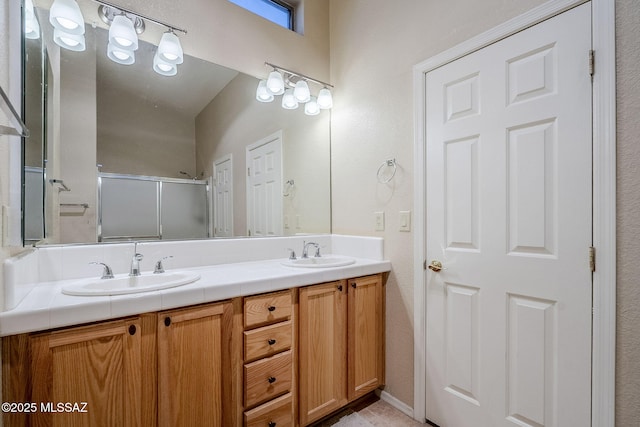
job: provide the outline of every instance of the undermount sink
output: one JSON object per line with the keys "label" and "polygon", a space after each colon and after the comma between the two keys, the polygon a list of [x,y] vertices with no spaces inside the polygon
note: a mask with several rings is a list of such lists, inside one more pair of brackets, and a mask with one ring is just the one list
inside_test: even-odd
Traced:
{"label": "undermount sink", "polygon": [[153,291],[185,285],[199,280],[200,276],[196,274],[187,272],[168,272],[160,274],[154,274],[150,273],[137,276],[117,276],[111,279],[87,279],[73,283],[62,288],[62,293],[69,295],[82,296],[98,296],[119,295]]}
{"label": "undermount sink", "polygon": [[283,265],[292,267],[307,268],[327,268],[344,266],[353,264],[355,263],[355,259],[349,257],[333,255],[327,255],[327,256],[303,258],[299,258],[294,260],[288,260],[282,263]]}

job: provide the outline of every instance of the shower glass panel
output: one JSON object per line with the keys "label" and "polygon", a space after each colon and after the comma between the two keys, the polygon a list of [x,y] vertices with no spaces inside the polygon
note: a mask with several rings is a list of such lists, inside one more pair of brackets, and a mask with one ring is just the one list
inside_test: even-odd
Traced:
{"label": "shower glass panel", "polygon": [[207,184],[195,182],[162,182],[161,201],[161,226],[163,239],[180,239],[203,238],[209,237],[209,224],[207,212],[208,200]]}

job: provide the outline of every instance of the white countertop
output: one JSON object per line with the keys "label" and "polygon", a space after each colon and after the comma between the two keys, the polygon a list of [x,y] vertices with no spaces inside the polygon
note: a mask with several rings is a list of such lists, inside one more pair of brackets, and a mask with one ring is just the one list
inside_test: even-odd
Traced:
{"label": "white countertop", "polygon": [[61,292],[62,287],[79,279],[38,283],[14,309],[0,313],[0,336],[12,335],[117,318],[125,316],[157,311],[279,290],[391,271],[390,261],[381,261],[355,257],[356,263],[347,266],[328,268],[299,268],[281,265],[287,259],[277,259],[216,265],[184,269],[198,274],[202,277],[196,282],[170,289],[117,296],[74,296],[66,295]]}

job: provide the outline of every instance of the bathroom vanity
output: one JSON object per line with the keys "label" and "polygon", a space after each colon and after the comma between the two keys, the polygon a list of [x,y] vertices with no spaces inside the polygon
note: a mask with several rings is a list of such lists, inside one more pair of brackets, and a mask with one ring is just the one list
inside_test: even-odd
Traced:
{"label": "bathroom vanity", "polygon": [[[357,247],[340,236],[322,236],[331,252],[354,259],[352,264],[335,267],[299,268],[288,266],[286,258],[218,264],[191,268],[201,276],[200,280],[172,289],[120,296],[57,296],[68,280],[36,285],[16,308],[1,313],[3,358],[3,401],[16,403],[14,410],[4,413],[4,425],[118,425],[171,426],[182,425],[283,427],[309,425],[384,384],[384,285],[390,266],[387,260],[355,257],[347,247]],[[80,320],[97,300],[109,302],[111,313],[127,313],[100,320],[56,323],[55,304],[71,300]],[[47,328],[15,321],[30,310],[36,319],[43,310],[49,312]],[[279,245],[295,246],[290,238],[279,238]],[[35,309],[37,298],[50,302]],[[56,294],[49,299],[38,296],[38,292]],[[161,305],[151,310],[155,298]]]}

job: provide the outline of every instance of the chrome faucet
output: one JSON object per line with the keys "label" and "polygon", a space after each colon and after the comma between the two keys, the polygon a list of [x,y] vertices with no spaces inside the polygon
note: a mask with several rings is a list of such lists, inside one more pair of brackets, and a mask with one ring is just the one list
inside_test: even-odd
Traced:
{"label": "chrome faucet", "polygon": [[316,250],[315,257],[320,257],[320,247],[318,243],[312,242],[307,242],[303,241],[303,249],[301,258],[308,258],[308,247],[311,246],[315,247]]}
{"label": "chrome faucet", "polygon": [[132,258],[130,272],[129,276],[140,276],[140,272],[139,261],[143,260],[143,255],[137,252],[137,246],[138,242],[135,242],[134,250],[134,254]]}

